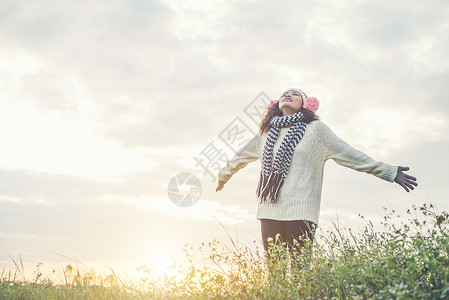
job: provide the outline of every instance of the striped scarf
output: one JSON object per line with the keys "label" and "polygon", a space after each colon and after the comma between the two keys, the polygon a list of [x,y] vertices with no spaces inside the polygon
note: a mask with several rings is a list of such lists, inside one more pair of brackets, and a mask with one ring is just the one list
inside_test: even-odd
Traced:
{"label": "striped scarf", "polygon": [[[262,160],[262,168],[260,178],[256,192],[258,198],[260,203],[269,199],[272,203],[276,202],[280,190],[288,173],[291,160],[295,147],[303,137],[307,124],[303,122],[303,116],[302,112],[298,112],[291,115],[279,117],[280,116],[273,117],[270,122],[271,127],[264,148]],[[274,146],[278,138],[281,127],[291,126],[283,140],[276,154],[274,161],[272,166],[273,150]]]}

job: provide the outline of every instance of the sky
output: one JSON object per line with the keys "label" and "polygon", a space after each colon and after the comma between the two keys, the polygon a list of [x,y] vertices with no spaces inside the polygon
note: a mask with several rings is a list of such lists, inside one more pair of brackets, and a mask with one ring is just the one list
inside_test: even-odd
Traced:
{"label": "sky", "polygon": [[[260,244],[260,225],[256,217],[257,202],[255,194],[261,161],[253,162],[234,175],[221,192],[215,192],[217,168],[224,165],[220,159],[206,171],[196,159],[212,146],[227,158],[231,158],[237,145],[225,142],[228,130],[238,123],[247,138],[257,130],[257,120],[247,112],[280,95],[286,88],[297,87],[320,100],[319,117],[343,140],[377,160],[410,168],[409,174],[417,176],[419,187],[409,194],[398,185],[342,167],[331,161],[326,163],[319,224],[323,228],[337,218],[343,226],[356,226],[360,220],[359,214],[374,221],[383,219],[384,207],[404,213],[407,208],[427,202],[448,211],[447,179],[449,138],[447,86],[449,82],[449,6],[446,0],[412,1],[337,0],[311,1],[140,0],[116,1],[23,1],[1,0],[0,5],[0,261],[0,269],[11,266],[11,260],[20,258],[29,265],[41,262],[52,264],[69,262],[74,259],[99,265],[121,263],[133,266],[163,267],[182,259],[184,244],[195,246],[215,239],[229,244],[228,235],[243,245]],[[200,183],[200,197],[194,205],[187,207],[176,206],[170,199],[171,180],[181,173],[193,175]],[[183,195],[189,190],[184,186],[179,193]]]}

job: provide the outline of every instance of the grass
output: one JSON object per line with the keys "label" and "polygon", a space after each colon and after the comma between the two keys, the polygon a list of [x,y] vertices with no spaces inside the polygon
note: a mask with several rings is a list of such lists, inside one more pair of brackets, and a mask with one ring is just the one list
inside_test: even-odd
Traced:
{"label": "grass", "polygon": [[14,261],[15,270],[1,272],[0,289],[0,299],[449,299],[449,213],[439,212],[430,204],[419,206],[414,206],[406,211],[407,217],[402,219],[395,211],[385,211],[382,232],[375,231],[372,223],[368,220],[362,231],[355,233],[350,229],[341,229],[335,223],[334,230],[318,231],[312,254],[295,252],[291,253],[278,240],[271,244],[272,249],[270,259],[266,259],[264,252],[257,247],[240,247],[232,242],[231,247],[223,246],[218,240],[199,245],[200,256],[206,257],[208,264],[197,265],[198,255],[193,255],[194,248],[186,245],[185,252],[191,264],[174,270],[159,278],[152,278],[150,269],[142,268],[143,278],[137,281],[133,281],[111,271],[109,275],[99,275],[94,271],[68,265],[58,275],[64,282],[56,284],[54,278],[57,274],[42,275],[37,265],[34,281],[24,281],[22,260]]}

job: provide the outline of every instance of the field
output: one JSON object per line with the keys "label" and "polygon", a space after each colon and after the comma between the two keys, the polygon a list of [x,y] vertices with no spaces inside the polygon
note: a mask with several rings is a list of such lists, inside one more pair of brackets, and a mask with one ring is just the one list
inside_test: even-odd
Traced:
{"label": "field", "polygon": [[[218,241],[206,242],[196,248],[185,245],[186,256],[190,261],[190,265],[168,270],[165,275],[155,278],[149,270],[141,269],[147,276],[137,281],[129,280],[126,275],[116,273],[112,270],[108,275],[99,275],[94,271],[70,264],[65,266],[57,278],[63,278],[63,282],[55,282],[56,274],[41,274],[38,265],[32,282],[22,280],[23,268],[20,260],[14,260],[15,270],[1,270],[0,299],[349,299],[449,299],[449,215],[446,211],[439,212],[430,204],[410,207],[401,217],[397,212],[386,210],[381,231],[375,231],[372,223],[368,220],[364,229],[359,232],[339,228],[321,233],[314,244],[312,254],[295,252],[291,253],[278,241],[273,241],[270,259],[267,259],[262,249],[237,246],[231,241],[232,246],[224,246]],[[194,250],[198,250],[208,263],[204,265],[197,265]]]}

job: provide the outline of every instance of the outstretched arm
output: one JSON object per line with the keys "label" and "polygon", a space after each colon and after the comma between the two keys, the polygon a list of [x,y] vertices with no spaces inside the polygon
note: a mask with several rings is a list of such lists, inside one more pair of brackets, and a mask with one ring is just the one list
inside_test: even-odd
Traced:
{"label": "outstretched arm", "polygon": [[362,172],[368,173],[380,178],[389,182],[394,182],[394,180],[397,175],[398,166],[394,166],[375,160],[366,154],[354,148],[338,137],[333,132],[327,125],[319,121],[315,121],[316,138],[321,147],[326,159],[332,159],[337,163],[343,166]]}
{"label": "outstretched arm", "polygon": [[355,149],[339,138],[332,132],[328,126],[322,123],[316,123],[318,132],[317,137],[318,142],[322,145],[327,157],[328,158],[332,159],[339,164],[353,169],[371,174],[390,182],[396,182],[408,192],[413,189],[417,185],[415,177],[403,173],[403,171],[408,171],[409,167],[397,167],[373,160],[373,159],[359,150]]}
{"label": "outstretched arm", "polygon": [[393,182],[395,182],[401,186],[409,193],[409,189],[414,191],[414,185],[415,187],[418,185],[415,177],[403,173],[403,171],[408,171],[410,167],[404,167],[398,166],[398,169],[396,177]]}
{"label": "outstretched arm", "polygon": [[234,174],[244,167],[249,163],[259,159],[259,151],[261,139],[261,135],[258,133],[251,139],[240,149],[236,152],[233,158],[229,160],[225,166],[221,169],[218,175],[218,185],[216,189],[217,192],[223,188],[225,184],[232,176]]}

